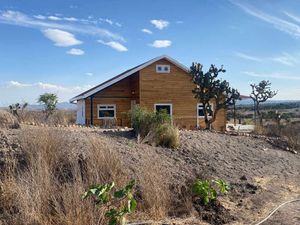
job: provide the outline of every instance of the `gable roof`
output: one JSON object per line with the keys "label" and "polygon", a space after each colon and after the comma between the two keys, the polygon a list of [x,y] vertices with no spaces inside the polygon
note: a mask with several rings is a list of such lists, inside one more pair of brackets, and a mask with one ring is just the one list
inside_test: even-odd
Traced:
{"label": "gable roof", "polygon": [[74,97],[70,99],[71,103],[78,100],[86,98],[110,86],[128,77],[141,70],[155,62],[161,60],[161,59],[165,59],[174,64],[183,70],[187,72],[190,70],[185,66],[174,59],[166,55],[162,55],[162,56],[157,57],[141,64],[130,69],[125,71],[122,73],[98,85]]}

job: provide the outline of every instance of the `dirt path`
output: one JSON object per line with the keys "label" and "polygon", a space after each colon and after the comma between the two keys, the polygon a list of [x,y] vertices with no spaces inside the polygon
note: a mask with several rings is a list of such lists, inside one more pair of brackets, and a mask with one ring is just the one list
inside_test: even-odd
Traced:
{"label": "dirt path", "polygon": [[284,206],[273,214],[268,220],[261,224],[264,225],[296,225],[300,224],[300,203],[299,201],[297,202],[291,203]]}

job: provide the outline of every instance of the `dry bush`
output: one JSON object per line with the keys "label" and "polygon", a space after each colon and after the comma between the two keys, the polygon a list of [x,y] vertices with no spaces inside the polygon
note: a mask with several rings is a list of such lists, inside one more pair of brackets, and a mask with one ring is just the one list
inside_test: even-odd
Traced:
{"label": "dry bush", "polygon": [[95,207],[93,201],[88,201],[82,202],[81,195],[90,184],[95,183],[102,183],[114,181],[120,186],[125,184],[128,179],[126,172],[118,158],[100,142],[94,139],[89,139],[87,143],[82,143],[82,147],[85,146],[85,152],[76,152],[74,147],[71,143],[72,137],[69,137],[61,131],[53,129],[42,129],[37,129],[24,135],[21,143],[26,161],[26,168],[20,171],[17,164],[15,170],[12,170],[0,184],[0,212],[1,220],[5,224],[15,225],[19,224],[30,225],[36,224],[47,225],[86,225],[103,224],[104,216],[103,208]]}
{"label": "dry bush", "polygon": [[174,127],[171,120],[170,116],[166,112],[162,111],[158,112],[147,111],[147,110],[141,107],[135,107],[129,114],[130,120],[135,133],[138,139],[138,142],[142,143],[146,143],[156,145],[160,145],[164,147],[173,148],[179,146],[179,133],[178,128]]}
{"label": "dry bush", "polygon": [[76,115],[75,111],[69,110],[59,110],[55,111],[52,115],[50,115],[47,119],[45,113],[42,111],[35,111],[31,110],[33,111],[24,111],[22,118],[22,122],[31,124],[36,125],[46,124],[48,125],[55,126],[60,125],[65,126],[75,124],[76,120]]}
{"label": "dry bush", "polygon": [[16,117],[14,116],[10,113],[6,111],[2,110],[0,110],[0,128],[11,129],[16,129],[20,127],[20,125]]}
{"label": "dry bush", "polygon": [[155,161],[149,161],[144,164],[142,168],[139,172],[138,183],[138,188],[137,192],[138,198],[138,207],[140,212],[139,217],[140,218],[146,217],[152,219],[160,219],[165,218],[168,216],[171,206],[171,197],[167,182],[168,182],[167,178],[163,176],[160,169]]}
{"label": "dry bush", "polygon": [[300,150],[300,124],[290,124],[281,129],[281,135],[285,138],[287,139],[289,147],[293,149]]}
{"label": "dry bush", "polygon": [[156,140],[157,144],[164,147],[174,148],[178,147],[180,143],[179,136],[179,129],[170,124],[166,123],[168,124],[164,124],[159,127],[156,132],[157,135]]}

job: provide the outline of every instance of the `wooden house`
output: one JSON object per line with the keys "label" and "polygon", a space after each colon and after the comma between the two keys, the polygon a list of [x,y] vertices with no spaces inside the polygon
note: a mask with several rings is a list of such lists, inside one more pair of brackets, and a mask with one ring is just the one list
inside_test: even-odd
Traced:
{"label": "wooden house", "polygon": [[[148,61],[130,69],[80,94],[72,98],[70,102],[77,103],[77,124],[104,126],[112,123],[119,126],[131,126],[128,119],[127,112],[137,105],[139,105],[147,109],[156,111],[164,108],[170,115],[174,124],[182,128],[191,129],[199,127],[204,127],[203,105],[196,100],[192,92],[194,86],[189,73],[189,69],[177,61],[168,56],[163,55]],[[220,130],[224,130],[226,125],[226,115],[225,110],[219,110],[216,120],[213,125],[214,129]]]}

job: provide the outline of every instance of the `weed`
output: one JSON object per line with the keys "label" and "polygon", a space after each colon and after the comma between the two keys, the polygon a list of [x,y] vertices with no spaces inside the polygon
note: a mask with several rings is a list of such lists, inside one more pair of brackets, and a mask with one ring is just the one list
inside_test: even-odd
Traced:
{"label": "weed", "polygon": [[198,180],[194,183],[192,187],[192,191],[193,193],[201,198],[202,202],[204,205],[208,205],[211,202],[217,199],[218,193],[216,189],[216,188],[213,187],[213,184],[216,184],[218,187],[220,193],[222,194],[226,193],[230,190],[229,185],[223,180],[220,179],[216,180],[208,181],[210,180],[203,180],[205,181]]}
{"label": "weed", "polygon": [[[90,196],[94,196],[95,204],[105,206],[107,209],[105,216],[109,218],[109,225],[115,225],[119,224],[121,225],[126,224],[126,215],[130,214],[136,209],[137,203],[132,194],[132,190],[135,184],[135,180],[131,180],[124,188],[114,192],[114,193],[111,192],[115,185],[114,182],[108,184],[100,185],[93,185],[86,191],[82,197],[82,199],[86,199]],[[122,204],[125,200],[127,204]]]}

